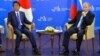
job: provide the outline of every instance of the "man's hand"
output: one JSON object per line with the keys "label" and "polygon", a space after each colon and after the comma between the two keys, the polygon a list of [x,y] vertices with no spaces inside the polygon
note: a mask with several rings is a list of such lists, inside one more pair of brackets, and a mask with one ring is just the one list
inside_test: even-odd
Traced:
{"label": "man's hand", "polygon": [[8,29],[11,30],[14,28],[9,24],[8,25]]}
{"label": "man's hand", "polygon": [[32,30],[35,26],[35,24],[34,23],[30,24],[32,25]]}
{"label": "man's hand", "polygon": [[85,18],[86,15],[86,12],[83,11],[82,14]]}

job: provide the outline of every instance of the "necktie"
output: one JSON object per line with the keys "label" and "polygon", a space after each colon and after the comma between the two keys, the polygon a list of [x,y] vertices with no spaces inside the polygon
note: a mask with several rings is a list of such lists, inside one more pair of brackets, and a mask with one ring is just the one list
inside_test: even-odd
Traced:
{"label": "necktie", "polygon": [[78,29],[81,30],[81,25],[83,20],[83,16],[82,15],[77,26]]}
{"label": "necktie", "polygon": [[21,25],[22,25],[21,21],[20,16],[17,12],[16,14],[18,23],[18,28],[21,29]]}

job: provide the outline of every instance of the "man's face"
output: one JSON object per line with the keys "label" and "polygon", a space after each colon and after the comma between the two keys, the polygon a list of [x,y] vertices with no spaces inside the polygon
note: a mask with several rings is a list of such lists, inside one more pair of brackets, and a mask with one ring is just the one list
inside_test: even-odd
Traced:
{"label": "man's face", "polygon": [[89,4],[85,4],[83,5],[83,9],[86,13],[88,11],[90,7]]}
{"label": "man's face", "polygon": [[20,5],[17,3],[14,4],[14,9],[15,11],[19,11]]}

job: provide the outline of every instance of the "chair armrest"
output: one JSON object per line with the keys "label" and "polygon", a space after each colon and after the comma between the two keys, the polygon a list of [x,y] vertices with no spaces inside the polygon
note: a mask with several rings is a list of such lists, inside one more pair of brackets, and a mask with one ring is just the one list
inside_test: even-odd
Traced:
{"label": "chair armrest", "polygon": [[90,26],[87,26],[85,30],[86,32],[87,33],[94,32],[94,26],[92,25],[88,25]]}
{"label": "chair armrest", "polygon": [[10,30],[7,25],[6,28],[6,37],[14,39],[14,31],[12,26]]}
{"label": "chair armrest", "polygon": [[29,28],[29,31],[33,31],[31,30],[35,27],[31,24],[25,24],[25,26]]}
{"label": "chair armrest", "polygon": [[94,38],[94,25],[90,25],[86,27],[85,32],[85,36],[89,39]]}
{"label": "chair armrest", "polygon": [[70,24],[66,23],[65,26],[66,29],[68,29],[74,24]]}

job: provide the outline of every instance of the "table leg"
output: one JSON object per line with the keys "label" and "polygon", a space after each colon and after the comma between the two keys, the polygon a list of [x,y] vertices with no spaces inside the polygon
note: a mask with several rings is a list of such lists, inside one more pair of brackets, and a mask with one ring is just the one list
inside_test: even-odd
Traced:
{"label": "table leg", "polygon": [[51,46],[52,52],[54,47],[54,45],[53,47],[54,43],[54,35],[51,35]]}
{"label": "table leg", "polygon": [[39,46],[39,50],[41,50],[41,34],[38,34],[38,40],[39,44],[38,42]]}
{"label": "table leg", "polygon": [[58,34],[59,37],[58,40],[59,52],[60,50],[60,46],[61,40],[60,42],[61,38],[61,34]]}

